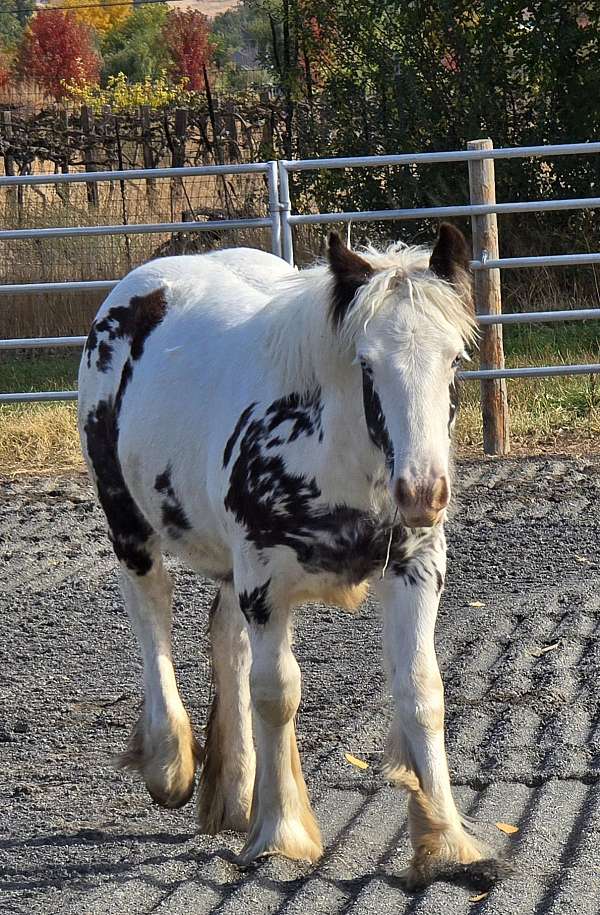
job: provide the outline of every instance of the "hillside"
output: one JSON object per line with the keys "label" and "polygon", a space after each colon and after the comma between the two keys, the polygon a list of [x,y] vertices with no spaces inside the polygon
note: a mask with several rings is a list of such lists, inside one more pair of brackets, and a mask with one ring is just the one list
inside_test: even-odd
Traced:
{"label": "hillside", "polygon": [[179,9],[184,8],[188,8],[197,10],[212,18],[238,5],[239,0],[181,0],[176,2],[169,4]]}

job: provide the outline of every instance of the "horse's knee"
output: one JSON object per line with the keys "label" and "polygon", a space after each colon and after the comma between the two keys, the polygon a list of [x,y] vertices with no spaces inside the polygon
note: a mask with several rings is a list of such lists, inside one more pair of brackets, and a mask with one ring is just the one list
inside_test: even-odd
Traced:
{"label": "horse's knee", "polygon": [[411,677],[410,682],[396,674],[393,684],[393,690],[397,711],[404,728],[410,732],[414,728],[422,729],[431,733],[437,733],[444,729],[444,692],[441,677],[437,671],[430,671]]}
{"label": "horse's knee", "polygon": [[252,664],[250,681],[252,701],[255,711],[265,723],[273,727],[281,727],[290,721],[295,715],[300,703],[301,693],[301,677],[299,667],[291,652],[275,663],[266,665],[256,661]]}

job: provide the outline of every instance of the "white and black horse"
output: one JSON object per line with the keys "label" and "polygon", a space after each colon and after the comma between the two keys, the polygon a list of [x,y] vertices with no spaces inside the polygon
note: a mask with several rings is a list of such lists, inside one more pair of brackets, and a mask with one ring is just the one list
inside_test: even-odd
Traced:
{"label": "white and black horse", "polygon": [[[444,521],[450,498],[450,442],[457,402],[455,376],[462,354],[475,335],[465,239],[457,229],[443,223],[434,250],[396,245],[384,252],[353,253],[332,233],[327,264],[298,272],[273,256],[249,248],[162,259],[137,268],[115,287],[99,311],[84,349],[79,378],[79,422],[83,448],[121,568],[122,594],[144,658],[144,705],[122,764],[140,771],[153,798],[169,808],[183,805],[192,795],[196,765],[201,765],[198,808],[201,829],[212,834],[226,827],[248,832],[241,861],[273,853],[314,861],[323,853],[320,832],[309,801],[296,744],[294,720],[300,701],[300,670],[292,652],[292,610],[310,599],[355,609],[371,585],[382,603],[385,621],[385,656],[396,709],[386,748],[384,776],[408,788],[410,831],[415,853],[405,880],[414,888],[457,866],[496,878],[497,866],[465,828],[452,798],[444,745],[444,699],[434,646],[434,626],[446,568]],[[216,691],[203,750],[199,750],[178,692],[171,653],[171,581],[162,563],[166,551],[220,584],[209,620]]]}

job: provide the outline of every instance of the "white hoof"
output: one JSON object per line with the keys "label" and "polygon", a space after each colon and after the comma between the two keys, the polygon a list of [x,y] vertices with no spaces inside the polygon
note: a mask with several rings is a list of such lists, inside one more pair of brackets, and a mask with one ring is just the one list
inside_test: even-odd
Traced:
{"label": "white hoof", "polygon": [[303,860],[313,863],[319,860],[324,852],[319,829],[313,814],[309,809],[310,823],[306,825],[306,811],[303,819],[289,817],[267,820],[256,824],[252,827],[246,843],[238,859],[240,864],[247,865],[261,857],[278,854],[293,860]]}

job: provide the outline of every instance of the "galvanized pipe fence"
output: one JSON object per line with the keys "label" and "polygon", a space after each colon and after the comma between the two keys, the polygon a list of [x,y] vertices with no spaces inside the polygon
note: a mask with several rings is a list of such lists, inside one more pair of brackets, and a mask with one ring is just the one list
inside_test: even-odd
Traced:
{"label": "galvanized pipe fence", "polygon": [[[600,364],[539,366],[505,369],[502,345],[502,325],[600,319],[600,308],[503,314],[501,310],[499,270],[600,264],[600,252],[505,258],[499,257],[496,218],[503,214],[600,208],[600,197],[496,203],[492,163],[499,159],[599,154],[600,142],[505,148],[494,149],[490,140],[471,142],[466,150],[328,159],[284,160],[244,164],[18,176],[0,176],[0,187],[14,187],[180,178],[203,176],[264,175],[268,193],[268,216],[201,221],[0,230],[0,241],[94,236],[208,232],[264,228],[270,231],[272,253],[294,264],[294,226],[302,225],[444,218],[471,216],[473,228],[473,259],[470,264],[474,272],[476,308],[482,330],[480,370],[461,372],[462,379],[481,381],[484,422],[484,448],[487,453],[508,453],[508,412],[504,387],[505,379],[600,373]],[[376,168],[405,165],[440,164],[464,161],[469,166],[470,203],[466,205],[328,213],[293,213],[290,191],[291,173],[347,168]],[[62,292],[109,291],[120,279],[8,284],[0,285],[0,296]],[[73,336],[0,340],[0,349],[49,348],[83,346],[86,337]],[[0,394],[0,404],[32,401],[76,400],[77,391]]]}

